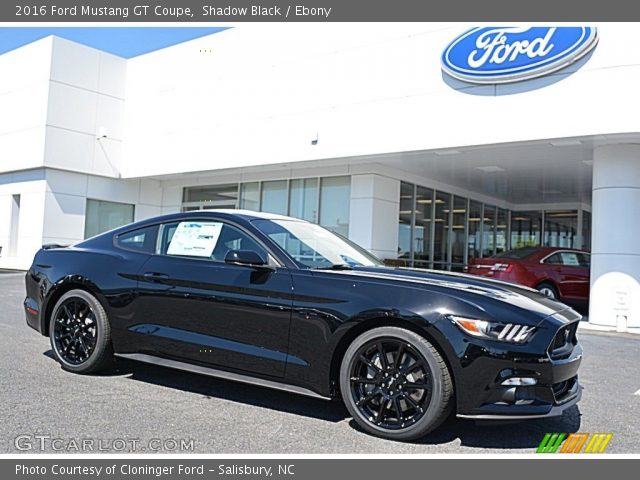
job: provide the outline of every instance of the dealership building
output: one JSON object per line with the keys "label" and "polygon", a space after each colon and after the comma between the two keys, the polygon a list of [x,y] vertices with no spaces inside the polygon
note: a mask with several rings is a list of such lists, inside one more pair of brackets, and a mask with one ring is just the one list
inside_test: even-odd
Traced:
{"label": "dealership building", "polygon": [[[391,264],[459,271],[472,259],[523,246],[551,246],[591,250],[591,323],[631,331],[640,327],[640,49],[634,48],[638,25],[608,24],[582,29],[586,33],[573,52],[567,40],[566,57],[550,58],[562,44],[561,29],[527,38],[527,28],[511,34],[486,29],[485,44],[469,24],[242,24],[128,59],[52,35],[0,55],[0,269],[27,269],[42,243],[70,244],[125,223],[167,213],[213,208],[241,208],[280,213],[313,221],[345,235]],[[528,59],[541,60],[540,68],[491,69],[491,65]],[[453,53],[466,47],[479,49],[465,70]]]}

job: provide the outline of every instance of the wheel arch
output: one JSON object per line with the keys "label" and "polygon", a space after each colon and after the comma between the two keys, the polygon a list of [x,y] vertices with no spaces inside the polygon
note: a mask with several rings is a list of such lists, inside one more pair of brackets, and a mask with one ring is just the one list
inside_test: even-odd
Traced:
{"label": "wheel arch", "polygon": [[540,287],[545,284],[551,286],[555,291],[558,297],[558,300],[561,296],[561,292],[560,289],[558,285],[553,279],[549,277],[544,277],[546,278],[541,279],[536,283],[534,288],[537,290]]}
{"label": "wheel arch", "polygon": [[333,350],[330,364],[329,379],[331,397],[340,398],[339,378],[340,366],[345,353],[351,343],[360,335],[370,330],[380,327],[394,327],[403,328],[413,332],[427,339],[438,351],[444,360],[455,385],[455,372],[451,364],[449,357],[449,353],[445,347],[443,339],[436,338],[437,334],[435,328],[426,328],[429,324],[425,322],[421,325],[404,318],[381,316],[368,319],[357,323],[349,328],[340,338]]}
{"label": "wheel arch", "polygon": [[56,304],[63,295],[72,290],[82,290],[94,296],[106,311],[105,304],[101,298],[100,292],[94,283],[84,277],[78,276],[70,276],[56,283],[56,286],[49,291],[47,295],[47,300],[44,308],[41,322],[43,335],[48,337],[50,333],[49,331],[50,317]]}

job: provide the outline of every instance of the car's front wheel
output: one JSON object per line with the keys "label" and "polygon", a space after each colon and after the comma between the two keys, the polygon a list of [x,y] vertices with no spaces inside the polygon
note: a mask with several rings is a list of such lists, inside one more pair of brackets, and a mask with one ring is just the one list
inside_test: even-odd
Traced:
{"label": "car's front wheel", "polygon": [[63,295],[54,306],[50,320],[50,342],[56,358],[64,369],[78,373],[92,373],[108,369],[113,361],[113,354],[111,343],[110,327],[106,312],[98,300],[91,294],[83,290],[71,290]]}
{"label": "car's front wheel", "polygon": [[447,366],[437,349],[425,338],[412,331],[395,327],[380,327],[366,332],[357,337],[348,348],[341,363],[340,376],[341,393],[346,406],[356,422],[366,431],[377,436],[399,440],[412,440],[422,437],[440,425],[448,416],[453,395],[453,383]]}

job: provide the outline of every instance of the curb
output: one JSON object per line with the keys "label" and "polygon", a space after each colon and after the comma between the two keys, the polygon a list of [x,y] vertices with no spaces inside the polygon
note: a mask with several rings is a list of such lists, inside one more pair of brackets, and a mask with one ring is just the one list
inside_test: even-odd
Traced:
{"label": "curb", "polygon": [[617,330],[616,327],[610,326],[606,326],[598,325],[591,323],[587,321],[583,321],[579,323],[578,329],[584,331],[601,332],[619,334],[627,334],[636,335],[640,336],[640,328],[627,328],[621,331]]}

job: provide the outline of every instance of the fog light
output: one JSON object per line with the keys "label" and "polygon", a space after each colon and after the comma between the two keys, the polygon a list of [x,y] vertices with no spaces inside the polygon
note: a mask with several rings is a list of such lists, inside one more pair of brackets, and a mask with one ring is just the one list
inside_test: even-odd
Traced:
{"label": "fog light", "polygon": [[536,385],[538,381],[534,378],[528,377],[514,377],[504,380],[500,385],[507,386],[529,386]]}

